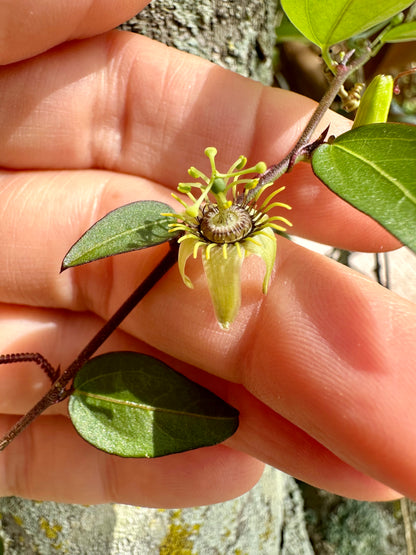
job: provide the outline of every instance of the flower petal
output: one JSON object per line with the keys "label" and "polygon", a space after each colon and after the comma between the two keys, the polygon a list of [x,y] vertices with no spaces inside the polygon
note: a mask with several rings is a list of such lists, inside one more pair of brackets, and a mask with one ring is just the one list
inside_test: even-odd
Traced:
{"label": "flower petal", "polygon": [[241,267],[244,257],[244,249],[241,249],[240,254],[236,246],[232,244],[225,245],[226,258],[224,255],[224,250],[223,245],[215,245],[209,252],[209,259],[204,253],[202,257],[205,272],[211,297],[214,307],[216,317],[222,329],[227,330],[237,315],[241,304]]}
{"label": "flower petal", "polygon": [[188,259],[193,253],[195,245],[198,241],[195,237],[192,236],[183,238],[180,244],[178,256],[178,268],[181,276],[185,285],[190,288],[193,288],[193,284],[189,277],[185,273],[185,269],[186,263]]}
{"label": "flower petal", "polygon": [[268,287],[276,256],[277,246],[276,235],[271,227],[267,227],[253,236],[253,240],[246,239],[243,244],[246,251],[247,255],[253,254],[262,258],[266,265],[266,270],[263,282],[263,293],[267,294]]}

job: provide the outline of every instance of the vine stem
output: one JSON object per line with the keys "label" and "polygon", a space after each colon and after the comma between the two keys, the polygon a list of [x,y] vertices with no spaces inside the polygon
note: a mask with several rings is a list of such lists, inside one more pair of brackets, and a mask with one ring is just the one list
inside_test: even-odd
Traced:
{"label": "vine stem", "polygon": [[88,343],[73,362],[68,366],[46,394],[22,417],[0,441],[0,451],[4,450],[29,424],[49,407],[67,398],[73,391],[72,386],[67,387],[81,368],[152,288],[167,272],[177,261],[178,244],[176,240],[170,242],[170,250],[144,280]]}
{"label": "vine stem", "polygon": [[373,54],[372,49],[367,49],[359,58],[349,65],[348,64],[355,51],[352,50],[346,53],[342,62],[336,66],[335,74],[326,92],[320,101],[314,112],[297,142],[289,154],[279,162],[269,167],[259,178],[259,182],[255,189],[250,192],[252,196],[265,184],[274,181],[284,173],[290,169],[295,159],[310,140],[312,135],[326,112],[331,106],[341,87],[352,73],[361,67],[370,59]]}

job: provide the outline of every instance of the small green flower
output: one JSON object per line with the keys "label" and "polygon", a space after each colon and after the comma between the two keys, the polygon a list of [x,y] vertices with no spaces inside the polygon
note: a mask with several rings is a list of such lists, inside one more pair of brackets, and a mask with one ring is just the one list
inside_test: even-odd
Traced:
{"label": "small green flower", "polygon": [[[217,320],[223,329],[228,329],[238,313],[241,302],[241,267],[245,257],[254,254],[262,258],[266,266],[263,284],[263,291],[266,295],[276,255],[276,231],[286,231],[277,221],[291,227],[291,222],[281,216],[269,216],[268,213],[273,207],[292,208],[286,204],[272,201],[284,187],[275,190],[258,206],[260,196],[272,183],[265,184],[257,190],[258,178],[247,178],[248,174],[261,174],[267,169],[263,162],[244,170],[247,160],[241,155],[224,175],[217,170],[215,164],[216,149],[211,147],[204,150],[211,164],[211,173],[210,178],[192,166],[188,171],[189,175],[202,181],[178,184],[178,191],[186,195],[191,202],[191,205],[174,193],[173,197],[181,203],[185,210],[179,214],[169,214],[177,219],[177,223],[170,224],[173,232],[183,232],[178,241],[180,245],[178,259],[179,270],[185,284],[192,289],[193,284],[185,272],[186,263],[191,256],[196,260],[198,252],[202,253],[203,264]],[[197,189],[201,192],[198,197],[194,196],[192,189]]]}

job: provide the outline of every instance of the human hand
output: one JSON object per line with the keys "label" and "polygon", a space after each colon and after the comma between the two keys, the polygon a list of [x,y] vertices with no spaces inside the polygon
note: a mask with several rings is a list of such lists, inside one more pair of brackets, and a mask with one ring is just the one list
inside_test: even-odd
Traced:
{"label": "human hand", "polygon": [[[314,485],[361,499],[388,499],[397,495],[393,490],[416,497],[414,409],[415,307],[362,276],[279,237],[276,269],[267,296],[261,295],[261,262],[251,258],[244,265],[242,309],[230,332],[221,332],[214,317],[200,263],[188,267],[195,289],[188,290],[174,267],[112,336],[101,351],[130,349],[152,354],[216,392],[241,411],[240,427],[235,435],[222,445],[152,460],[123,459],[100,452],[81,440],[70,423],[63,402],[38,419],[0,455],[0,494],[81,503],[117,502],[164,507],[213,503],[239,495],[254,485],[265,461]],[[0,69],[1,116],[0,187],[1,226],[0,257],[0,353],[39,351],[56,365],[67,366],[95,332],[163,256],[167,245],[104,260],[58,275],[64,253],[90,225],[113,208],[134,200],[154,199],[172,203],[170,195],[190,165],[205,167],[204,147],[216,145],[220,169],[244,153],[252,161],[278,162],[291,148],[314,108],[314,102],[284,91],[267,88],[193,57],[129,33],[112,32],[66,44]],[[313,176],[309,165],[300,165],[282,179],[288,189],[278,197],[293,206],[291,217],[294,233],[354,250],[387,250],[398,245],[381,227],[334,196]],[[1,50],[3,63],[36,54],[68,38],[92,36],[118,24],[139,9],[144,2],[123,2],[126,13],[103,1],[99,9],[109,17],[103,28],[93,13],[71,34],[65,12],[82,20],[80,6],[62,6],[62,28],[50,29],[48,1],[39,9],[32,40],[19,43],[19,33],[11,34]],[[1,366],[0,434],[35,403],[48,386],[39,368],[26,365]],[[331,121],[331,133],[339,133],[349,126],[342,118],[329,114],[323,126]]]}

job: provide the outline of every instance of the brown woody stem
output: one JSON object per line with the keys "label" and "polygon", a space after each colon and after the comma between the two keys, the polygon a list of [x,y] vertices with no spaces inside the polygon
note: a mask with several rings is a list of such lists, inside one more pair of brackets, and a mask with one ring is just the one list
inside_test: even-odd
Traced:
{"label": "brown woody stem", "polygon": [[[54,383],[51,388],[29,412],[24,415],[0,441],[0,451],[4,450],[31,422],[52,405],[62,401],[72,393],[72,386],[67,387],[81,368],[152,288],[167,272],[176,263],[178,246],[176,240],[170,243],[170,250],[165,256],[121,306],[88,343],[75,360],[71,363]],[[3,363],[12,362],[3,358]]]}
{"label": "brown woody stem", "polygon": [[349,76],[368,61],[372,54],[371,50],[368,50],[359,58],[350,65],[347,65],[354,53],[354,50],[346,53],[342,62],[336,66],[336,72],[334,77],[331,82],[329,87],[319,103],[296,144],[288,155],[284,159],[268,168],[260,177],[258,185],[251,192],[252,196],[265,184],[274,181],[289,169],[290,169],[292,160],[295,160],[302,149],[310,140],[312,135],[326,112],[331,106],[340,88],[345,82]]}

